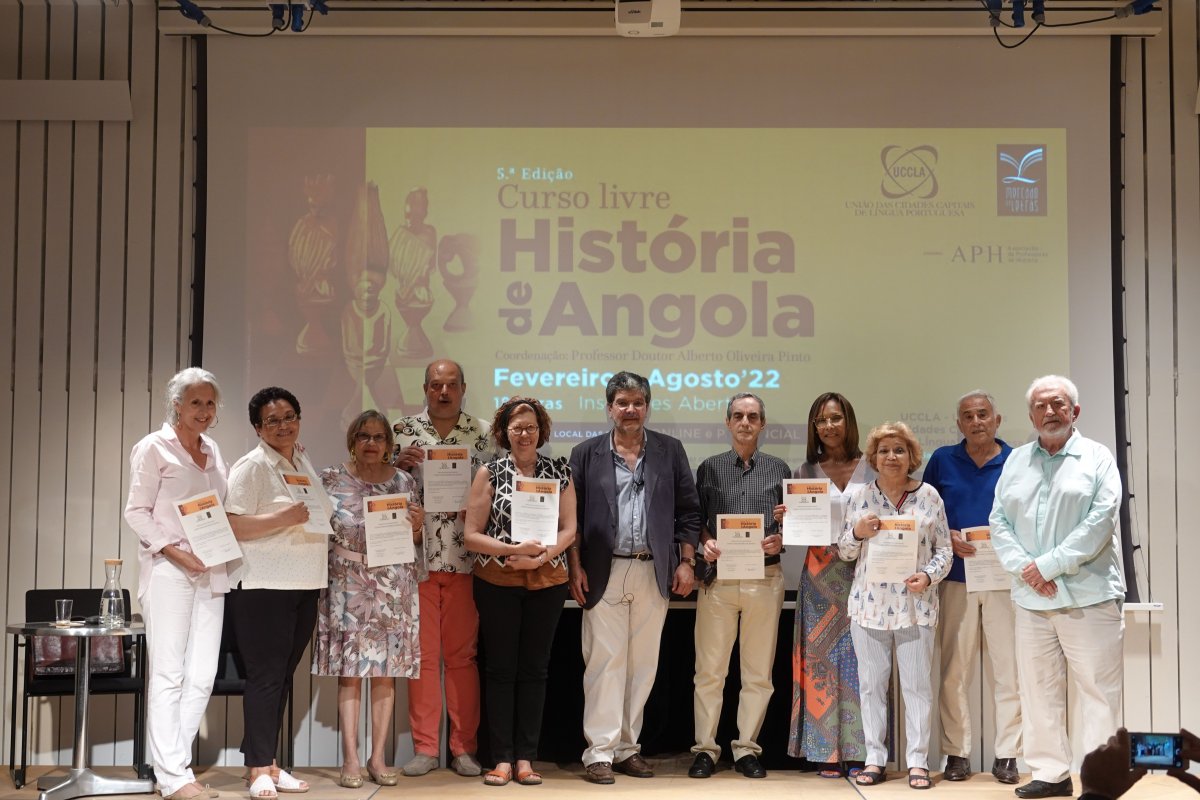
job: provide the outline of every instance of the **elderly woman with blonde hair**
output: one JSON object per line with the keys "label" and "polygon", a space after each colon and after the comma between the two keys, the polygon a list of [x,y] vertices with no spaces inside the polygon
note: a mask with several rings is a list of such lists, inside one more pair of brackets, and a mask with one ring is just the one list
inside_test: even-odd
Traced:
{"label": "elderly woman with blonde hair", "polygon": [[[865,454],[879,476],[853,493],[839,542],[840,557],[847,561],[858,560],[848,603],[852,639],[858,660],[864,735],[867,743],[866,766],[856,779],[859,785],[875,785],[886,780],[887,692],[894,650],[905,708],[908,782],[913,789],[931,789],[928,759],[932,698],[933,655],[939,598],[933,586],[947,576],[953,560],[945,509],[936,489],[911,477],[922,463],[922,450],[911,430],[904,423],[885,423],[870,431]],[[917,554],[912,573],[899,583],[869,583],[872,540],[880,533],[881,520],[891,517],[910,517],[916,522]]]}

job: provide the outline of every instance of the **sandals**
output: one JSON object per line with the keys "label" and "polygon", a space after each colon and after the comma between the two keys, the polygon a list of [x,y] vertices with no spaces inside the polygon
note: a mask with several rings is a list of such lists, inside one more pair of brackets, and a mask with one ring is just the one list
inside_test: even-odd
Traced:
{"label": "sandals", "polygon": [[916,767],[909,770],[908,782],[911,789],[926,790],[932,788],[932,783],[928,769]]}
{"label": "sandals", "polygon": [[518,784],[528,786],[535,785],[539,785],[543,783],[542,775],[531,769],[529,770],[516,773],[516,780]]}
{"label": "sandals", "polygon": [[162,795],[164,800],[198,800],[211,797],[207,788],[199,785],[196,781],[182,785],[176,792]]}
{"label": "sandals", "polygon": [[303,793],[308,792],[310,787],[308,783],[293,776],[285,770],[279,769],[277,777],[274,777],[274,783],[276,791],[280,793]]}
{"label": "sandals", "polygon": [[[869,765],[862,770],[855,778],[856,784],[862,786],[869,786],[881,784],[887,780],[886,773],[882,767],[878,767],[874,765]],[[880,771],[871,771],[877,769]]]}
{"label": "sandals", "polygon": [[507,769],[494,768],[483,775],[483,784],[487,786],[502,786],[506,785],[512,780],[513,774],[511,768]]}
{"label": "sandals", "polygon": [[249,785],[249,797],[253,800],[277,800],[278,796],[276,787],[269,774],[263,773],[256,777]]}
{"label": "sandals", "polygon": [[844,777],[842,770],[837,767],[828,767],[819,769],[817,773],[819,777],[827,779],[839,779]]}

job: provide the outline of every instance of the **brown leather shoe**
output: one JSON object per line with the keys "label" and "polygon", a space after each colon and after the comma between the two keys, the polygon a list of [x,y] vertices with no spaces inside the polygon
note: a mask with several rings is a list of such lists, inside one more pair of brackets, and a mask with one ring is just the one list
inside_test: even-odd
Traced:
{"label": "brown leather shoe", "polygon": [[600,762],[594,762],[585,766],[585,776],[588,781],[598,784],[614,784],[615,780],[611,762],[602,761]]}
{"label": "brown leather shoe", "polygon": [[649,778],[655,776],[651,767],[639,753],[635,753],[627,758],[612,765],[614,770],[621,773],[632,777],[643,778]]}

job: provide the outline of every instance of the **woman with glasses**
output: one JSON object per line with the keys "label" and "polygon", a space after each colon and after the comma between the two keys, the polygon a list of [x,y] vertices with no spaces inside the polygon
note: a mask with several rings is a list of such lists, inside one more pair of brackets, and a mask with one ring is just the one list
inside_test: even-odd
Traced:
{"label": "woman with glasses", "polygon": [[[474,594],[480,617],[480,637],[486,652],[485,676],[487,723],[494,768],[483,776],[485,785],[504,785],[514,778],[523,785],[539,785],[543,778],[533,770],[532,761],[537,754],[549,661],[554,634],[568,592],[565,553],[576,535],[576,496],[566,459],[552,459],[538,454],[538,448],[549,440],[552,420],[540,402],[531,398],[512,397],[497,409],[491,430],[497,445],[508,452],[477,470],[469,495],[465,523],[466,549],[475,553]],[[558,528],[552,543],[533,541],[514,542],[512,535],[512,505],[515,483],[522,477],[555,480],[559,491]]]}
{"label": "woman with glasses", "polygon": [[235,587],[227,600],[237,645],[245,665],[243,751],[252,799],[275,798],[278,792],[307,792],[308,784],[279,769],[274,760],[292,676],[310,640],[315,623],[319,590],[327,585],[328,536],[305,531],[309,510],[288,492],[285,476],[299,474],[318,486],[317,475],[298,441],[300,430],[300,403],[289,390],[270,386],[257,392],[249,402],[249,419],[260,440],[258,446],[238,460],[230,470],[226,509],[244,555],[231,580]]}
{"label": "woman with glasses", "polygon": [[[928,758],[931,719],[934,636],[938,615],[938,593],[933,587],[949,574],[953,556],[943,502],[934,487],[911,476],[922,464],[921,446],[905,423],[885,423],[872,430],[867,439],[867,458],[875,467],[877,479],[853,491],[839,542],[839,555],[844,561],[857,561],[848,607],[852,638],[859,665],[864,733],[867,745],[866,768],[855,778],[858,785],[876,785],[886,780],[889,681],[895,660],[905,712],[906,763],[910,788],[924,790],[932,787]],[[898,516],[913,517],[917,535],[916,559],[901,582],[869,582],[872,544],[881,527],[881,519]]]}
{"label": "woman with glasses", "polygon": [[[859,700],[858,667],[851,641],[847,606],[854,565],[840,560],[836,543],[826,547],[808,546],[798,592],[793,653],[794,688],[788,754],[817,765],[821,777],[837,778],[860,767],[866,754]],[[832,510],[831,543],[840,535],[847,499],[858,488],[876,477],[859,448],[859,433],[853,406],[839,393],[827,392],[817,397],[808,411],[807,461],[794,472],[797,479],[828,479]]]}
{"label": "woman with glasses", "polygon": [[414,562],[367,567],[364,503],[369,496],[409,494],[408,516],[416,545],[422,542],[423,510],[416,502],[414,478],[389,464],[394,440],[388,420],[375,409],[362,412],[350,425],[345,438],[350,459],[321,473],[321,479],[333,505],[332,524],[334,534],[328,556],[329,583],[320,595],[316,644],[313,653],[312,674],[338,677],[337,700],[343,759],[338,785],[355,790],[363,785],[358,744],[358,728],[363,678],[370,678],[371,749],[366,768],[371,781],[384,787],[397,784],[397,772],[387,766],[388,736],[394,708],[396,677],[411,678],[419,675],[418,582],[426,576],[424,555],[418,550]]}

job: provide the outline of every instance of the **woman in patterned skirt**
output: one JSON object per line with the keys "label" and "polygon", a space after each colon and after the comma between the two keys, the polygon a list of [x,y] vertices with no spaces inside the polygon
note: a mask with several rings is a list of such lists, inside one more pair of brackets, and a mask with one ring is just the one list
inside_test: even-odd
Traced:
{"label": "woman in patterned skirt", "polygon": [[[377,410],[367,410],[349,425],[346,440],[350,461],[323,470],[320,477],[333,505],[332,523],[334,534],[329,555],[329,584],[320,594],[316,645],[313,652],[312,674],[339,677],[337,698],[343,756],[339,785],[350,789],[363,786],[358,744],[358,726],[363,678],[370,678],[371,753],[366,766],[371,780],[380,785],[396,785],[398,776],[386,763],[387,744],[395,697],[395,677],[411,678],[419,676],[418,585],[425,564],[420,549],[414,563],[366,566],[366,532],[363,508],[365,497],[405,493],[414,501],[414,478],[389,464],[394,439],[387,419]],[[408,513],[415,543],[421,543],[423,511],[415,501],[410,503]]]}
{"label": "woman in patterned skirt", "polygon": [[[847,605],[854,567],[839,558],[837,544],[826,547],[808,547],[800,584],[796,611],[793,657],[794,688],[788,754],[821,765],[819,775],[829,778],[843,777],[846,768],[858,768],[866,755],[860,710],[857,661],[851,641]],[[829,479],[832,511],[831,542],[835,542],[841,530],[846,500],[855,489],[875,478],[875,472],[863,458],[859,445],[859,433],[853,406],[841,394],[829,392],[815,398],[808,415],[807,461],[794,472],[797,479]]]}

